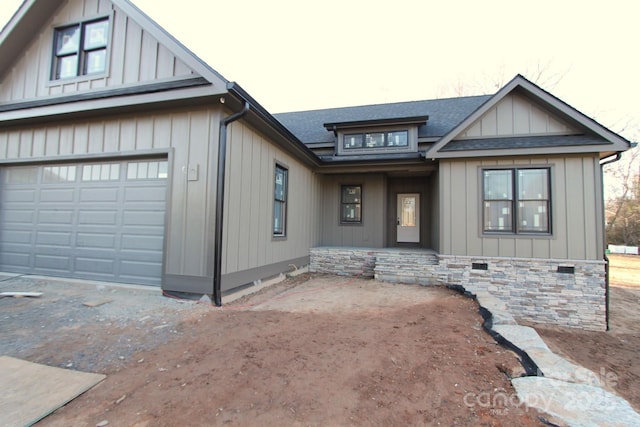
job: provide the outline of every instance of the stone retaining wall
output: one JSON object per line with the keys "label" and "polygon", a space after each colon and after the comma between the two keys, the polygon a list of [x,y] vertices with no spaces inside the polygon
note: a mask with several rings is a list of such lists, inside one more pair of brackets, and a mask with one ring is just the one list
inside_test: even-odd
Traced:
{"label": "stone retaining wall", "polygon": [[428,285],[460,285],[473,294],[488,293],[497,297],[504,302],[512,315],[523,320],[600,331],[606,330],[605,261],[566,260],[438,255],[423,251],[383,250],[356,248],[312,248],[309,271],[372,278],[386,282]]}

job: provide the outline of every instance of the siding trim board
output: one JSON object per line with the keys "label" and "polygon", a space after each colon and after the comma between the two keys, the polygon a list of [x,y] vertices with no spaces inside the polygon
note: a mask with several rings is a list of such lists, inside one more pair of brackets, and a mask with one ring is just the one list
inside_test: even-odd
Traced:
{"label": "siding trim board", "polygon": [[173,79],[163,82],[141,85],[135,85],[114,89],[110,89],[102,91],[94,91],[52,98],[47,98],[24,102],[4,104],[0,106],[0,113],[58,105],[79,102],[113,98],[162,92],[171,90],[212,85],[207,80],[201,77],[186,79]]}

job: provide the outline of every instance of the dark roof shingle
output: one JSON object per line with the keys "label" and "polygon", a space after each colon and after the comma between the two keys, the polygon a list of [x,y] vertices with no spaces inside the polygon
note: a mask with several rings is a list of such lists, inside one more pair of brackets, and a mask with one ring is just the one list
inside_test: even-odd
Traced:
{"label": "dark roof shingle", "polygon": [[446,134],[490,98],[490,95],[478,96],[417,101],[349,107],[274,114],[274,117],[286,127],[299,139],[305,144],[334,142],[334,134],[323,127],[324,123],[331,123],[402,118],[420,116],[430,116],[427,124],[419,127],[419,138],[440,137]]}

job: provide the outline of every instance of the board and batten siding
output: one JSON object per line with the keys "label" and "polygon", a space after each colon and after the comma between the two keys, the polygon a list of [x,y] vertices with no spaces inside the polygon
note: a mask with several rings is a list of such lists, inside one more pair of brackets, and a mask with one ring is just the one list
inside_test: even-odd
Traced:
{"label": "board and batten siding", "polygon": [[[76,159],[84,161],[94,158],[98,161],[125,156],[168,156],[170,168],[165,249],[165,273],[173,275],[203,277],[212,276],[213,240],[213,198],[215,194],[215,166],[217,162],[217,145],[220,117],[220,109],[204,107],[196,110],[179,110],[154,114],[142,114],[134,117],[126,116],[111,117],[100,120],[77,121],[20,128],[15,126],[9,130],[0,129],[0,164],[15,164],[32,159],[41,162],[61,161],[70,163]],[[190,166],[199,169],[197,180],[187,180],[187,171]]]}
{"label": "board and batten siding", "polygon": [[464,139],[503,136],[514,136],[580,133],[569,124],[560,120],[557,116],[544,109],[521,94],[515,93],[510,93],[495,106],[488,111],[455,139]]}
{"label": "board and batten siding", "polygon": [[[318,176],[308,167],[290,155],[242,121],[237,121],[230,125],[227,132],[227,153],[225,187],[225,204],[222,264],[222,287],[226,289],[225,275],[264,267],[309,256],[309,249],[319,243],[319,202],[320,186]],[[286,238],[273,238],[273,216],[275,167],[277,163],[288,169],[288,191],[286,217]],[[257,280],[265,277],[254,277],[249,280]]]}
{"label": "board and batten siding", "polygon": [[[0,102],[7,103],[58,95],[132,85],[138,83],[194,77],[193,71],[153,37],[108,0],[70,0],[39,30],[40,32],[27,47],[20,58],[15,61],[15,65],[3,78],[0,88]],[[54,28],[68,24],[78,22],[102,16],[112,16],[107,63],[108,73],[51,82],[52,51]]]}
{"label": "board and batten siding", "polygon": [[[321,209],[322,215],[322,246],[366,247],[377,248],[384,247],[386,233],[385,216],[387,201],[387,184],[385,176],[381,174],[348,174],[346,175],[327,175],[323,176]],[[340,224],[341,199],[341,185],[362,185],[362,224]]]}
{"label": "board and batten siding", "polygon": [[[439,175],[440,201],[440,253],[445,255],[590,260],[602,260],[604,248],[602,208],[600,194],[602,194],[599,159],[595,156],[521,158],[485,160],[469,160],[441,161]],[[482,235],[482,169],[494,167],[520,167],[524,166],[549,166],[551,170],[551,212],[552,236],[510,235]]]}

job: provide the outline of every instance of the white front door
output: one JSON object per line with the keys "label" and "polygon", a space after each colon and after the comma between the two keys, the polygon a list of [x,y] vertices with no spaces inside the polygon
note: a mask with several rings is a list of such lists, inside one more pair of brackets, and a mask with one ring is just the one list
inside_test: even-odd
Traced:
{"label": "white front door", "polygon": [[416,193],[412,193],[410,194],[397,194],[397,242],[410,243],[420,243],[420,195]]}

